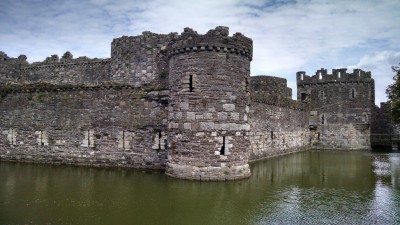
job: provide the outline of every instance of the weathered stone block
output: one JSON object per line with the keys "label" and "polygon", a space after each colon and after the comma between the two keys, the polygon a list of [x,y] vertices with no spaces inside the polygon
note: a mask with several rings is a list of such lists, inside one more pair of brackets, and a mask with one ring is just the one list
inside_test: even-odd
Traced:
{"label": "weathered stone block", "polygon": [[219,121],[224,120],[228,119],[227,118],[227,114],[228,116],[227,112],[218,112],[217,115]]}
{"label": "weathered stone block", "polygon": [[203,116],[204,119],[208,119],[209,120],[213,119],[213,117],[212,113],[204,113]]}
{"label": "weathered stone block", "polygon": [[235,105],[233,104],[223,104],[223,109],[226,111],[234,111],[235,109]]}
{"label": "weathered stone block", "polygon": [[186,113],[187,115],[187,120],[190,121],[194,121],[196,118],[195,112],[188,112]]}
{"label": "weathered stone block", "polygon": [[184,129],[189,130],[193,129],[192,128],[191,124],[192,125],[191,123],[184,123]]}
{"label": "weathered stone block", "polygon": [[201,130],[210,131],[214,129],[214,124],[215,126],[214,122],[200,122],[200,128]]}
{"label": "weathered stone block", "polygon": [[205,135],[205,133],[203,132],[198,132],[194,135],[196,135],[196,137],[204,137]]}
{"label": "weathered stone block", "polygon": [[180,120],[182,117],[182,112],[176,112],[175,115],[175,119]]}
{"label": "weathered stone block", "polygon": [[203,115],[196,115],[195,118],[196,116],[196,120],[200,120],[204,119]]}
{"label": "weathered stone block", "polygon": [[180,105],[180,109],[183,110],[188,110],[189,108],[189,103],[185,102],[181,102]]}
{"label": "weathered stone block", "polygon": [[228,123],[223,123],[221,124],[220,125],[220,130],[226,130],[224,131],[229,130],[230,127]]}
{"label": "weathered stone block", "polygon": [[[229,123],[229,130],[234,131],[234,130],[238,130],[238,127],[237,129],[238,125],[238,124],[233,123]],[[240,128],[240,125],[239,126]]]}
{"label": "weathered stone block", "polygon": [[233,112],[231,113],[230,114],[231,118],[234,120],[239,120],[239,113],[235,113]]}

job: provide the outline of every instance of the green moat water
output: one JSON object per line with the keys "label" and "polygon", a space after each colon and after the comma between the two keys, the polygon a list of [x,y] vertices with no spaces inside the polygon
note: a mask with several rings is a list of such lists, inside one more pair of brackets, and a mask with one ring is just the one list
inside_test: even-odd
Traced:
{"label": "green moat water", "polygon": [[135,170],[103,168],[93,168],[0,162],[0,224],[171,224],[400,224],[400,153],[389,153],[310,151],[272,158],[252,164],[252,177],[245,180],[230,182],[212,182],[186,181],[169,178],[162,173],[146,172]]}

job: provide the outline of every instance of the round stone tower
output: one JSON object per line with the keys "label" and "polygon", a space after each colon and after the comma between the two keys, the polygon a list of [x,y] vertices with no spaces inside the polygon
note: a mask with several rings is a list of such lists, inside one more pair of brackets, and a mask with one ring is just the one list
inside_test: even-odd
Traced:
{"label": "round stone tower", "polygon": [[210,180],[229,180],[245,178],[251,175],[248,163],[250,143],[247,136],[250,128],[248,120],[250,93],[249,94],[250,64],[252,57],[252,40],[239,33],[229,36],[229,27],[218,27],[201,36],[189,28],[185,28],[183,33],[170,42],[167,48],[169,60],[170,97],[169,102],[169,129],[168,160],[166,172],[169,176],[187,179]]}

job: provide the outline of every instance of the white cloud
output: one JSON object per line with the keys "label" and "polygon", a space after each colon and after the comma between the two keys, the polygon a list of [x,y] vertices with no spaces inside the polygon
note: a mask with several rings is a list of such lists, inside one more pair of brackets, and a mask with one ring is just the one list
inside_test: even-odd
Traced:
{"label": "white cloud", "polygon": [[382,52],[377,52],[363,56],[357,64],[351,66],[347,66],[348,69],[361,68],[367,71],[371,71],[373,77],[375,81],[375,86],[376,92],[375,101],[378,106],[380,102],[387,102],[387,97],[385,93],[385,90],[389,84],[393,83],[393,76],[395,75],[391,68],[391,67],[399,64],[400,60],[400,51],[397,52],[393,51],[380,51]]}
{"label": "white cloud", "polygon": [[[325,0],[283,0],[279,1],[257,0],[153,0],[146,1],[132,0],[113,1],[109,0],[80,1],[76,0],[62,1],[27,1],[1,0],[0,5],[0,26],[2,30],[0,37],[0,51],[4,51],[15,58],[20,54],[27,54],[29,62],[41,60],[52,54],[62,55],[67,49],[76,56],[103,57],[110,57],[110,44],[112,39],[124,35],[139,35],[143,31],[151,31],[157,33],[181,32],[184,27],[190,27],[202,34],[219,25],[229,26],[231,33],[240,32],[254,40],[254,54],[251,71],[252,75],[267,74],[288,78],[288,84],[294,84],[295,71],[302,70],[312,73],[317,69],[323,67],[331,69],[338,65],[356,65],[367,71],[368,64],[362,64],[363,56],[371,56],[376,53],[388,51],[400,52],[400,45],[398,20],[400,21],[400,5],[397,1],[387,0],[356,0],[352,1],[342,0],[331,1]],[[377,100],[384,92],[383,85],[377,85]],[[370,68],[374,76],[380,76],[380,68]],[[295,93],[296,87],[291,86]]]}

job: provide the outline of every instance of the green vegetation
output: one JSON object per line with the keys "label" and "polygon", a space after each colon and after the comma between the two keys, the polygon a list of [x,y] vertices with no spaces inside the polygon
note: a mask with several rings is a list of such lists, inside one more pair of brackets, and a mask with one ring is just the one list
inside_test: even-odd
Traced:
{"label": "green vegetation", "polygon": [[393,73],[394,72],[395,72],[395,76],[393,77],[394,81],[394,83],[388,86],[386,90],[386,93],[389,99],[391,106],[391,116],[392,120],[396,123],[400,123],[400,67],[398,66],[392,66]]}
{"label": "green vegetation", "polygon": [[37,98],[39,102],[43,102],[45,97],[48,96],[45,94],[47,93],[41,92],[37,94]]}

